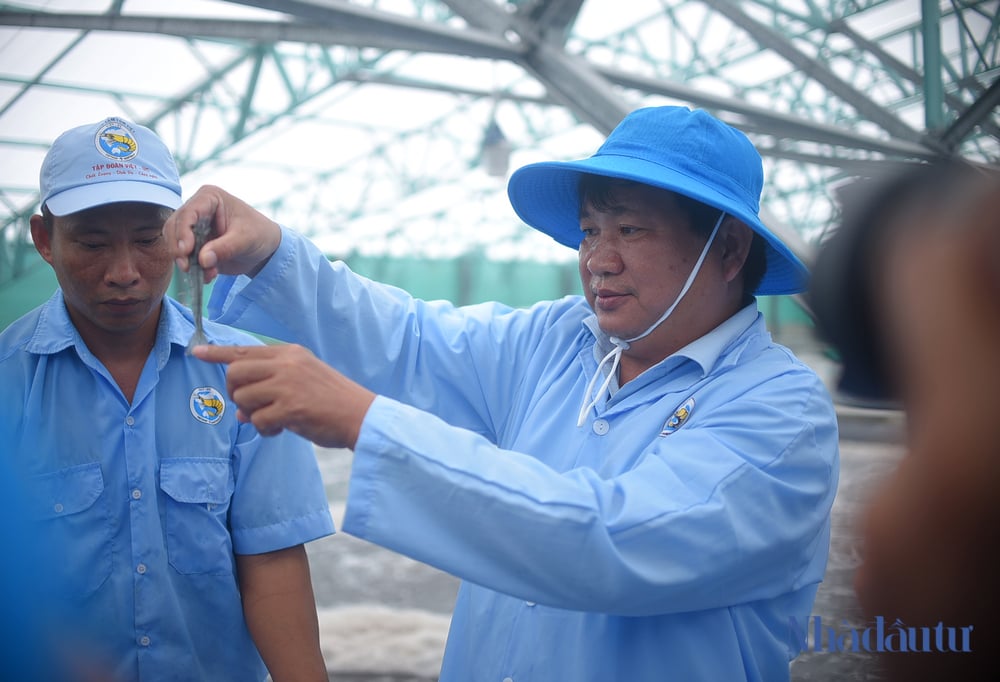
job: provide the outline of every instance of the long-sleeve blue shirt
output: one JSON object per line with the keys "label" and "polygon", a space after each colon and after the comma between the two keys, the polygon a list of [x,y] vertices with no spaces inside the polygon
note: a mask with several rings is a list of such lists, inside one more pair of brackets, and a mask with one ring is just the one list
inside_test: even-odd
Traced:
{"label": "long-sleeve blue shirt", "polygon": [[303,346],[379,395],[366,415],[357,444],[343,529],[462,577],[441,675],[443,682],[664,681],[786,680],[799,646],[789,624],[807,619],[827,561],[830,512],[838,477],[837,427],[831,400],[820,379],[785,348],[773,343],[754,304],[598,402],[582,429],[575,424],[584,390],[609,346],[584,298],[573,296],[519,310],[490,303],[458,308],[447,303],[418,301],[400,290],[355,276],[341,263],[330,264],[307,240],[285,228],[279,249],[254,280],[226,278],[216,286],[211,309],[224,321]]}
{"label": "long-sleeve blue shirt", "polygon": [[[268,676],[245,624],[233,554],[256,554],[298,545],[333,532],[333,524],[312,445],[291,433],[263,439],[252,426],[240,423],[226,393],[224,368],[184,354],[193,329],[189,313],[171,299],[164,299],[157,337],[130,404],[101,362],[90,353],[68,316],[59,290],[47,303],[10,325],[0,336],[0,441],[6,464],[23,477],[29,513],[52,560],[49,577],[70,601],[50,626],[64,655],[74,653],[111,679],[144,682],[175,681],[247,682]],[[212,343],[233,344],[261,343],[247,335],[210,322],[205,330]],[[77,623],[62,622],[61,617],[78,615]]]}

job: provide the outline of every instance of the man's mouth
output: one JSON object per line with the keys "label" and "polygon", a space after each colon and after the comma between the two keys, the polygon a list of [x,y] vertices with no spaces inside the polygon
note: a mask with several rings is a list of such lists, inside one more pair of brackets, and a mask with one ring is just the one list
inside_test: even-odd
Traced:
{"label": "man's mouth", "polygon": [[103,304],[113,311],[122,312],[130,311],[142,303],[142,299],[129,297],[131,298],[121,298],[109,299],[103,302]]}
{"label": "man's mouth", "polygon": [[595,307],[607,310],[614,309],[624,303],[628,295],[622,292],[606,289],[598,289],[593,292],[595,296]]}

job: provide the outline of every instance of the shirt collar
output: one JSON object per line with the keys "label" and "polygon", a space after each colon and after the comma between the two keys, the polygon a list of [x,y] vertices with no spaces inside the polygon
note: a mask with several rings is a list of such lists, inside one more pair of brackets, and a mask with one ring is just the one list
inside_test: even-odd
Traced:
{"label": "shirt collar", "polygon": [[709,372],[717,363],[726,350],[755,323],[759,316],[756,300],[749,304],[707,334],[697,339],[678,351],[674,355],[688,358],[697,363],[701,368],[703,376]]}
{"label": "shirt collar", "polygon": [[[658,367],[668,362],[676,362],[682,359],[688,359],[698,364],[701,370],[702,376],[706,375],[716,364],[727,347],[753,325],[759,316],[755,299],[711,331],[665,358],[653,367]],[[596,315],[591,315],[583,320],[583,324],[591,331],[595,338],[593,353],[598,362],[615,347],[609,336],[600,329]]]}
{"label": "shirt collar", "polygon": [[[74,346],[81,358],[89,358],[93,357],[68,314],[61,289],[57,290],[43,305],[33,334],[26,347],[26,351],[37,354],[53,354]],[[183,312],[183,308],[175,301],[165,295],[153,350],[156,357],[158,369],[162,369],[170,355],[171,345],[179,345],[185,347],[193,332],[193,324]]]}
{"label": "shirt collar", "polygon": [[159,323],[154,352],[156,354],[158,367],[162,369],[170,355],[170,345],[177,345],[186,350],[187,345],[194,332],[194,326],[190,312],[179,303],[168,296],[164,296],[161,317]]}
{"label": "shirt collar", "polygon": [[75,345],[79,351],[85,351],[86,347],[71,320],[66,309],[61,289],[57,289],[49,299],[42,305],[33,334],[25,347],[28,352],[36,354],[53,354]]}

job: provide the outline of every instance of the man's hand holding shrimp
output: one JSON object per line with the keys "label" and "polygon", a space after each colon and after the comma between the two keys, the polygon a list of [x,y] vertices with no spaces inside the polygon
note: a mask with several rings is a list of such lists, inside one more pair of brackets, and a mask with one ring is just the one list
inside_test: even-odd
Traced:
{"label": "man's hand holding shrimp", "polygon": [[[225,347],[205,345],[194,348],[194,355],[203,361],[228,364],[226,389],[238,408],[238,419],[254,425],[261,434],[269,436],[288,429],[324,447],[353,447],[368,409],[375,397],[373,393],[348,379],[301,346],[290,345]],[[181,270],[186,271],[194,240],[192,228],[199,218],[212,217],[212,238],[200,249],[199,262],[204,270],[206,283],[220,274],[253,276],[266,264],[281,242],[281,230],[277,224],[241,200],[217,187],[203,186],[169,218],[164,227],[165,237]]]}
{"label": "man's hand holding shrimp", "polygon": [[265,436],[275,435],[286,428],[321,446],[354,448],[365,414],[375,398],[375,394],[347,378],[317,358],[306,348],[294,345],[250,346],[206,346],[194,348],[194,356],[208,362],[227,363],[227,392],[238,407],[238,419],[251,423]]}
{"label": "man's hand holding shrimp", "polygon": [[188,268],[187,259],[195,242],[192,227],[201,217],[212,217],[213,226],[211,238],[200,251],[199,262],[205,271],[205,282],[210,281],[220,273],[229,275],[256,274],[276,250],[281,240],[280,226],[241,200],[217,187],[207,185],[202,187],[167,220],[164,226],[164,234],[180,269],[186,272]]}

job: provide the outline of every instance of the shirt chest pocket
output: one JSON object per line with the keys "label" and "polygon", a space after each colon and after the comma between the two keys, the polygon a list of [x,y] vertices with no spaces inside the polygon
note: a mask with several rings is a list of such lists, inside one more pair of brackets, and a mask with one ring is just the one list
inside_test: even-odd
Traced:
{"label": "shirt chest pocket", "polygon": [[234,487],[234,481],[229,460],[214,458],[169,458],[160,461],[160,488],[163,493],[164,528],[168,559],[173,568],[183,574],[232,574],[234,570],[232,543],[228,525],[229,506]]}
{"label": "shirt chest pocket", "polygon": [[66,592],[67,596],[83,598],[93,593],[107,580],[112,568],[112,522],[108,497],[105,493],[103,476],[99,463],[94,462],[34,477],[29,480],[31,517],[40,524],[40,532],[53,577],[59,583],[54,587],[58,593]]}

